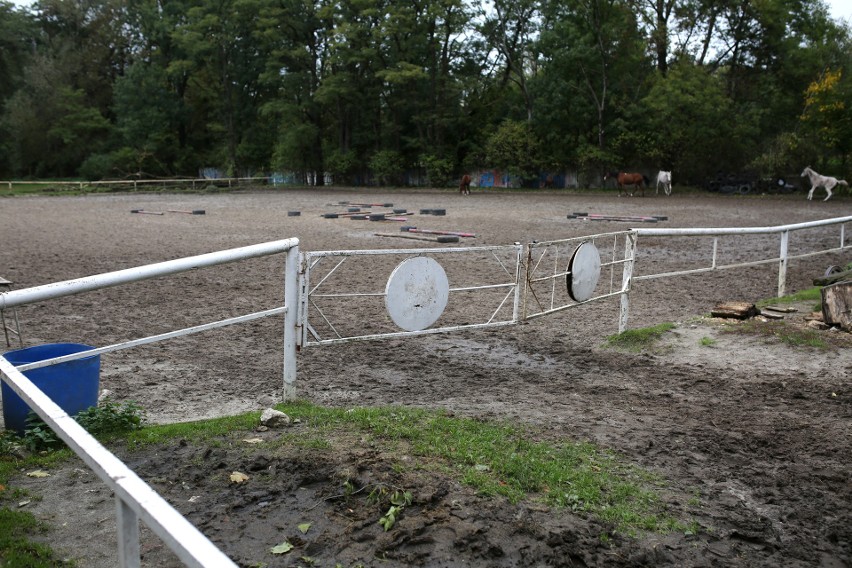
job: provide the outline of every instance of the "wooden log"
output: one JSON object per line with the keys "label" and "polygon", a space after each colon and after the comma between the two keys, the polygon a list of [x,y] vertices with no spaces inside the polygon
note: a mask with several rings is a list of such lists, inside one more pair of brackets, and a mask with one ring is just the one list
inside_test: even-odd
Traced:
{"label": "wooden log", "polygon": [[836,325],[846,331],[852,331],[852,281],[847,282],[841,282],[824,287],[821,291],[823,320],[827,324],[832,326]]}
{"label": "wooden log", "polygon": [[823,277],[814,279],[812,283],[816,286],[827,286],[838,282],[847,281],[847,280],[852,281],[852,270],[848,270],[839,272]]}
{"label": "wooden log", "polygon": [[448,231],[425,229],[419,229],[415,227],[409,227],[406,231],[413,233],[418,233],[438,235],[445,235],[463,237],[475,237],[474,233],[455,231]]}
{"label": "wooden log", "polygon": [[422,237],[420,236],[404,233],[378,233],[378,232],[373,235],[383,237],[390,237],[410,239],[431,242],[446,243],[459,242],[459,237],[455,236]]}
{"label": "wooden log", "polygon": [[747,319],[753,317],[759,313],[756,307],[753,303],[730,301],[719,304],[711,310],[711,316],[714,317],[740,319]]}

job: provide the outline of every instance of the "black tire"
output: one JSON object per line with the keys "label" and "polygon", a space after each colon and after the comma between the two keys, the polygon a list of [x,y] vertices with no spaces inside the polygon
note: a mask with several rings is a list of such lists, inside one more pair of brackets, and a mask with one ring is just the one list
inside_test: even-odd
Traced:
{"label": "black tire", "polygon": [[567,219],[573,219],[577,218],[577,215],[575,215],[569,214],[568,216],[567,214]]}
{"label": "black tire", "polygon": [[588,213],[586,212],[573,212],[572,215],[574,215],[576,217],[583,217],[588,216]]}
{"label": "black tire", "polygon": [[750,193],[751,191],[751,186],[748,184],[742,184],[737,188],[737,193],[741,195],[746,195]]}
{"label": "black tire", "polygon": [[411,226],[401,226],[400,229],[401,232],[409,232],[410,229],[414,229],[417,227]]}
{"label": "black tire", "polygon": [[432,214],[433,210],[431,209],[421,209],[420,208],[419,213],[423,215],[427,215]]}
{"label": "black tire", "polygon": [[358,207],[351,207],[346,210],[349,212],[359,212],[362,210]]}
{"label": "black tire", "polygon": [[393,213],[396,214],[403,214],[407,213],[407,210],[405,209],[393,209]]}
{"label": "black tire", "polygon": [[353,220],[367,220],[369,216],[365,215],[354,215],[350,217]]}
{"label": "black tire", "polygon": [[827,268],[825,272],[824,277],[828,277],[834,274],[842,272],[842,270],[840,266],[834,265],[832,265]]}
{"label": "black tire", "polygon": [[295,216],[300,216],[300,211],[288,211],[287,215],[292,217]]}
{"label": "black tire", "polygon": [[339,215],[336,213],[325,213],[327,214],[323,214],[324,219],[325,218],[332,219],[338,218]]}
{"label": "black tire", "polygon": [[392,208],[394,204],[392,203],[385,203],[384,202],[383,207],[389,208]]}
{"label": "black tire", "polygon": [[653,218],[659,221],[663,221],[668,220],[668,217],[666,216],[653,216]]}
{"label": "black tire", "polygon": [[436,239],[438,243],[456,243],[460,240],[458,236],[438,236],[437,239]]}
{"label": "black tire", "polygon": [[192,213],[194,215],[202,215],[206,214],[205,210],[193,210]]}
{"label": "black tire", "polygon": [[446,215],[446,210],[444,209],[433,209],[432,211],[432,215],[438,216],[442,216]]}
{"label": "black tire", "polygon": [[370,221],[384,221],[385,219],[385,215],[383,214],[372,214],[368,217]]}

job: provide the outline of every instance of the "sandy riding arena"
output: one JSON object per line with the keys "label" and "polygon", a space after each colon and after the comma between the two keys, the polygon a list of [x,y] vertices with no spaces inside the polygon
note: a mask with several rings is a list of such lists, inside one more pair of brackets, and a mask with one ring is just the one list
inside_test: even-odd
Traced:
{"label": "sandy riding arena", "polygon": [[[786,345],[777,335],[729,333],[708,312],[722,301],[754,302],[776,296],[778,267],[774,264],[638,282],[631,291],[629,329],[674,322],[657,345],[636,354],[611,348],[605,339],[618,331],[619,300],[612,297],[511,326],[305,347],[298,355],[297,397],[330,407],[395,405],[446,410],[455,415],[527,425],[543,439],[589,441],[658,476],[667,510],[694,523],[695,530],[633,535],[613,533],[604,522],[532,499],[520,503],[484,496],[437,468],[420,470],[407,455],[342,446],[333,451],[278,448],[255,451],[227,444],[198,447],[181,443],[140,452],[114,451],[240,566],[477,566],[652,566],[847,567],[852,565],[852,341],[845,331],[823,331],[823,347]],[[184,194],[107,194],[0,198],[0,274],[18,289],[296,236],[303,251],[430,248],[521,244],[627,230],[642,223],[567,218],[577,212],[610,216],[659,216],[655,227],[742,227],[779,225],[852,215],[850,198],[807,202],[803,196],[736,196],[701,194],[632,198],[574,192],[490,192],[475,188],[469,197],[452,190],[293,190]],[[102,356],[101,385],[115,400],[139,402],[153,423],[180,422],[260,410],[279,401],[282,387],[282,322],[278,316]],[[283,298],[283,258],[278,255],[83,294],[22,307],[18,314],[26,346],[65,341],[103,346],[278,306]],[[53,527],[44,538],[61,554],[88,568],[116,566],[115,502],[106,487],[79,462],[39,479],[22,476],[13,483],[35,496],[26,507]],[[342,478],[364,484],[380,479],[413,491],[413,500],[392,531],[383,531],[374,512],[327,497],[339,492]],[[636,274],[677,269],[711,257],[710,240],[640,239]],[[381,285],[397,260],[359,257],[346,262],[324,285],[331,296],[342,286],[358,292]],[[330,298],[324,312],[336,330],[387,330],[386,314]],[[791,261],[787,278],[788,294],[807,288],[829,267],[852,261],[848,251]],[[720,239],[729,263],[778,255],[778,237]],[[402,224],[430,230],[474,233],[450,244],[375,235],[399,232]],[[142,530],[143,566],[179,566],[167,547]],[[838,246],[837,227],[794,236],[790,248]],[[447,273],[487,281],[494,266],[451,259]],[[406,221],[353,220],[352,204],[373,204],[371,212],[405,211]],[[452,324],[465,325],[485,303],[470,299],[447,307],[459,309]],[[231,470],[244,470],[263,480],[238,489],[219,482]],[[803,325],[813,303],[785,316],[788,326]],[[298,549],[286,556],[268,554],[286,536]],[[318,527],[304,535],[293,528],[307,521]]]}

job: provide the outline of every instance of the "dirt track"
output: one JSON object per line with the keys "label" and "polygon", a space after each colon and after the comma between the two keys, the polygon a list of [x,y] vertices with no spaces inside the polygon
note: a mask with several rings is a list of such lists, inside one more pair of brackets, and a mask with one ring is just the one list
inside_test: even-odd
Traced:
{"label": "dirt track", "polygon": [[[613,298],[515,326],[424,337],[305,348],[299,356],[298,396],[320,404],[338,406],[394,404],[443,408],[462,415],[515,420],[543,428],[548,436],[591,440],[668,479],[667,505],[701,525],[700,535],[600,541],[606,527],[564,511],[489,501],[440,476],[397,472],[388,465],[399,456],[363,455],[343,448],[332,457],[326,454],[245,456],[237,451],[177,447],[128,458],[135,468],[241,565],[301,565],[266,553],[287,528],[309,515],[326,528],[319,538],[306,538],[300,554],[316,558],[317,565],[524,566],[538,565],[849,566],[852,555],[852,491],[849,480],[852,356],[848,347],[790,349],[771,342],[722,334],[693,320],[722,300],[754,301],[776,295],[776,270],[768,266],[638,283],[631,296],[631,328],[673,320],[681,324],[658,352],[635,355],[601,348],[604,338],[617,330],[618,303]],[[426,243],[374,237],[376,222],[321,218],[322,213],[341,210],[340,201],[391,203],[409,210],[444,207],[447,216],[412,216],[419,227],[476,232],[476,245],[499,245],[565,238],[626,229],[632,224],[565,219],[570,212],[667,216],[666,227],[779,225],[851,214],[850,199],[805,203],[803,196],[736,197],[707,194],[638,198],[562,193],[490,193],[475,190],[469,198],[445,191],[295,191],[184,195],[105,195],[0,199],[0,274],[21,288],[297,235],[304,251],[432,246]],[[140,401],[155,422],[188,420],[263,408],[277,400],[281,389],[280,322],[268,320],[105,356],[100,382],[116,399]],[[66,341],[105,345],[269,307],[281,299],[281,260],[279,256],[23,307],[20,314],[27,345]],[[69,468],[46,482],[23,479],[20,483],[52,493],[32,506],[35,513],[58,522],[90,518],[59,527],[50,539],[87,566],[115,566],[113,502],[91,475]],[[360,481],[386,479],[417,489],[415,504],[394,533],[382,533],[370,511],[354,508],[349,517],[330,504],[314,506],[349,467]],[[218,490],[210,481],[223,463],[249,459],[254,467],[286,471],[287,483],[274,476],[253,486],[250,495]],[[640,259],[674,269],[710,255],[706,245],[650,239],[640,242]],[[850,262],[848,253],[792,262],[787,282],[790,293],[805,288],[830,265]],[[766,255],[778,254],[776,237],[721,243],[729,262],[742,261],[759,250]],[[156,541],[144,540],[144,565],[166,565],[168,556]],[[352,286],[383,277],[368,266],[346,274]],[[836,244],[838,230],[803,235],[802,242]],[[133,210],[205,210],[205,215],[129,213]],[[98,546],[81,549],[74,542],[81,534],[96,535]],[[699,347],[698,340],[710,334],[718,341],[713,348]],[[186,501],[195,493],[210,496],[202,505]]]}

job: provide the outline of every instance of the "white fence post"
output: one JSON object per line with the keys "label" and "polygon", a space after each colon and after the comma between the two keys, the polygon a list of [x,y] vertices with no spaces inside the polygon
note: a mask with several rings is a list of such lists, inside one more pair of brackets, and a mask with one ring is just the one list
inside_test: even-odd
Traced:
{"label": "white fence post", "polygon": [[115,496],[116,504],[118,547],[119,559],[121,568],[140,568],[139,520],[138,517],[131,507],[126,504],[118,495]]}
{"label": "white fence post", "polygon": [[777,296],[780,297],[784,296],[786,285],[786,276],[788,261],[788,250],[790,230],[786,230],[781,233],[781,236],[779,263],[778,286]]}
{"label": "white fence post", "polygon": [[631,286],[637,246],[637,234],[633,232],[626,235],[624,254],[625,262],[623,269],[621,304],[619,323],[619,333],[623,333],[626,329],[629,316],[629,294]]}
{"label": "white fence post", "polygon": [[299,287],[300,278],[299,274],[300,258],[298,242],[286,252],[284,292],[284,301],[286,308],[284,322],[284,349],[283,390],[282,397],[284,401],[294,400],[296,392],[295,386],[297,367],[296,358],[299,326],[300,298]]}

